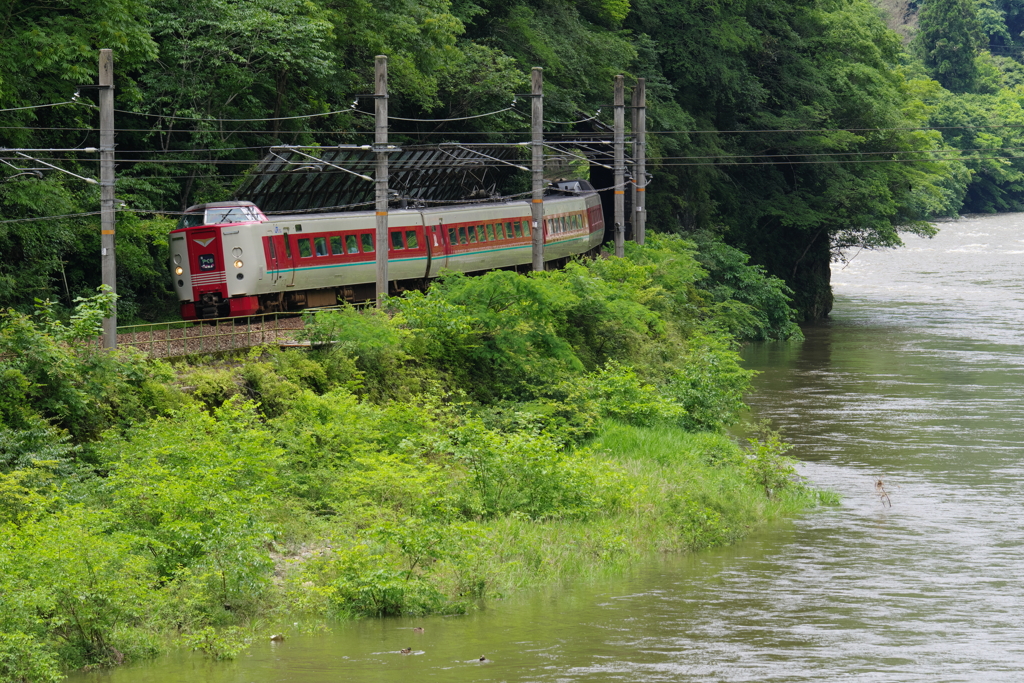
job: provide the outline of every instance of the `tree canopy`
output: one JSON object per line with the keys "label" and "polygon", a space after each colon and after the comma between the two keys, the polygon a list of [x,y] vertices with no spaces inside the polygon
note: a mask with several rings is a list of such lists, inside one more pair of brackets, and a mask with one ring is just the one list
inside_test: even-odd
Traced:
{"label": "tree canopy", "polygon": [[[118,196],[134,211],[119,214],[121,317],[151,319],[174,314],[164,267],[167,212],[229,197],[268,145],[365,142],[373,120],[350,107],[355,95],[370,91],[374,54],[390,55],[391,114],[404,119],[391,127],[396,140],[430,141],[521,141],[529,127],[527,110],[512,100],[527,88],[530,67],[545,68],[545,117],[553,122],[578,120],[585,113],[609,122],[612,76],[647,79],[651,183],[648,200],[650,230],[668,232],[714,231],[792,287],[805,316],[821,316],[829,311],[828,264],[849,248],[898,246],[900,232],[929,233],[929,219],[962,211],[1015,209],[1022,205],[1019,162],[1012,156],[1024,83],[1024,2],[1016,0],[928,0],[921,6],[918,37],[907,47],[868,0],[697,2],[693,0],[409,0],[382,4],[359,0],[219,0],[201,5],[175,0],[63,0],[44,4],[9,0],[0,25],[0,146],[63,149],[97,145],[97,113],[87,94],[74,104],[28,109],[19,108],[70,101],[75,85],[95,82],[98,49],[114,49],[117,87]],[[97,286],[98,217],[98,199],[96,189],[69,175],[18,173],[30,164],[5,156],[0,177],[0,304],[28,311],[35,298],[51,298],[67,307]],[[96,174],[93,157],[55,151],[48,160],[83,176]],[[548,123],[550,135],[572,134],[572,126]],[[496,116],[446,121],[501,110]],[[10,222],[49,216],[65,216],[42,221]]]}

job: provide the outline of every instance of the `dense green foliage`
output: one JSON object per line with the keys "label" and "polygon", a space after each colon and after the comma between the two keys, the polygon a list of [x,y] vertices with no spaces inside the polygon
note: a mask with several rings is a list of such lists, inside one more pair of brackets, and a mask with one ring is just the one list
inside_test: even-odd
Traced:
{"label": "dense green foliage", "polygon": [[[75,84],[94,82],[99,47],[115,49],[120,158],[117,193],[134,212],[119,216],[120,318],[158,319],[175,315],[166,273],[165,212],[228,197],[269,144],[367,141],[373,120],[349,108],[353,95],[370,91],[373,55],[390,55],[391,113],[404,119],[462,117],[508,108],[515,94],[526,90],[529,67],[544,66],[546,119],[570,122],[607,104],[614,73],[648,81],[651,162],[655,177],[647,198],[651,231],[688,233],[713,230],[791,288],[800,314],[816,318],[831,309],[828,263],[852,248],[899,246],[899,231],[929,234],[928,219],[960,212],[1015,209],[1023,205],[1015,143],[1024,74],[1024,7],[1019,0],[927,0],[921,4],[918,36],[905,47],[868,0],[716,3],[687,0],[514,0],[419,0],[381,5],[359,0],[242,0],[201,5],[173,0],[62,3],[57,6],[11,0],[0,14],[0,145],[68,149],[96,144],[96,110],[90,103],[21,110],[35,104],[67,102]],[[30,312],[34,298],[51,298],[65,308],[97,286],[98,219],[91,215],[25,223],[2,221],[97,211],[97,191],[74,177],[47,171],[42,178],[16,170],[35,167],[27,160],[5,153],[0,180],[0,305]],[[395,121],[394,138],[412,141],[521,141],[529,125],[521,105],[518,111],[450,123]],[[88,177],[96,174],[92,156],[50,152],[45,159]],[[556,136],[572,127],[551,122],[547,128]]]}
{"label": "dense green foliage", "polygon": [[656,236],[625,259],[606,258],[528,277],[498,271],[479,277],[447,275],[430,291],[389,300],[383,312],[347,308],[307,316],[308,351],[259,348],[227,357],[167,364],[136,353],[105,353],[94,343],[110,294],[80,300],[69,324],[60,321],[47,301],[31,316],[8,309],[0,321],[0,681],[56,681],[68,668],[116,664],[153,655],[171,639],[219,660],[234,657],[272,621],[298,609],[313,620],[360,616],[461,612],[520,587],[617,568],[657,550],[684,551],[732,542],[760,523],[813,504],[818,497],[800,484],[775,434],[743,451],[721,432],[738,417],[751,373],[739,367],[734,333],[776,338],[796,334],[783,285],[730,248],[705,237],[704,251],[678,237]]}
{"label": "dense green foliage", "polygon": [[923,4],[919,17],[919,29],[918,40],[925,65],[943,87],[955,93],[964,93],[972,90],[977,86],[978,70],[976,62],[981,34],[981,26],[978,16],[978,4],[973,0],[929,0]]}

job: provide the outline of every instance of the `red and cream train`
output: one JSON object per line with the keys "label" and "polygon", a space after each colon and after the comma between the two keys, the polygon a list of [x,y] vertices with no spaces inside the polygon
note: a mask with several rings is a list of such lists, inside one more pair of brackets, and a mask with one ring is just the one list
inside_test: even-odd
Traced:
{"label": "red and cream train", "polygon": [[[184,319],[200,319],[294,310],[373,298],[376,279],[375,215],[373,211],[292,215],[267,217],[252,202],[234,201],[190,206],[169,236],[172,275]],[[389,212],[388,269],[393,291],[417,286],[445,269],[467,272],[528,266],[532,263],[532,229],[529,200],[509,202],[395,210]],[[599,196],[586,181],[558,182],[544,201],[543,237],[545,262],[559,261],[595,250],[604,241],[604,221]]]}

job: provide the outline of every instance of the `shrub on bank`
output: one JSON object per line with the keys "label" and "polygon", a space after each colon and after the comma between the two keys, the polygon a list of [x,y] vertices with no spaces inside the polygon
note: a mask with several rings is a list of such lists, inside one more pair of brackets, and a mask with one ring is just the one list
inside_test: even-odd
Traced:
{"label": "shrub on bank", "polygon": [[[698,283],[708,276],[691,243],[659,237],[627,259],[603,259],[529,277],[501,271],[474,278],[448,274],[429,292],[390,300],[383,312],[350,309],[306,315],[310,351],[261,349],[221,359],[168,365],[134,354],[105,354],[42,310],[37,320],[9,312],[0,322],[0,506],[0,672],[10,679],[51,676],[56,668],[115,663],[148,655],[159,647],[158,633],[179,632],[190,646],[224,659],[245,645],[241,632],[217,630],[295,608],[330,617],[463,612],[476,601],[542,582],[593,575],[655,551],[685,551],[731,542],[754,526],[812,503],[815,497],[791,481],[779,441],[758,441],[748,456],[719,432],[736,419],[751,374],[739,366],[735,340]],[[92,320],[101,302],[83,302],[82,320]]]}

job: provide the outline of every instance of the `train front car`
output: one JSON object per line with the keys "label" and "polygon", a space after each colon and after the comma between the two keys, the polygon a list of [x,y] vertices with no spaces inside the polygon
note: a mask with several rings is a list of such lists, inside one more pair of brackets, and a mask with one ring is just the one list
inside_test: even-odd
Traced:
{"label": "train front car", "polygon": [[265,215],[251,202],[234,201],[209,203],[189,207],[169,236],[171,259],[170,265],[176,292],[181,303],[181,316],[186,320],[249,315],[256,313],[260,307],[256,292],[257,283],[263,276],[261,243],[253,227],[267,221]]}

